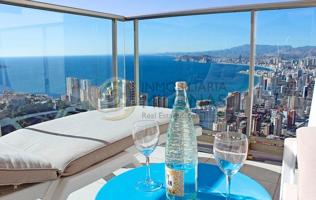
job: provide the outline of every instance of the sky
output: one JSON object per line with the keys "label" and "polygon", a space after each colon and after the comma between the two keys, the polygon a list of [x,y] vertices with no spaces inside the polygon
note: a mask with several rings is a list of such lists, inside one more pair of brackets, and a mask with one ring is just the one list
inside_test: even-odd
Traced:
{"label": "sky", "polygon": [[[110,55],[112,50],[111,29],[111,20],[45,11],[17,7],[0,4],[0,57],[22,56],[85,55]],[[168,18],[145,20],[139,21],[139,46],[140,54],[149,54],[171,52],[188,52],[216,50],[234,47],[240,45],[249,44],[250,34],[250,12],[244,12],[242,13],[235,13],[215,14]],[[257,12],[256,43],[261,44],[303,46],[316,45],[316,8],[267,11]],[[118,22],[118,48],[119,54],[133,54],[133,22]]]}

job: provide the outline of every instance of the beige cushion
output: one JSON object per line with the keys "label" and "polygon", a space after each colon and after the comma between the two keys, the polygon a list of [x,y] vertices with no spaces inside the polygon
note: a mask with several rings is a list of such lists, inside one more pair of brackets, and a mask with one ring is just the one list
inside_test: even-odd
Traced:
{"label": "beige cushion", "polygon": [[[69,176],[86,169],[90,166],[91,166],[106,159],[119,153],[123,151],[134,144],[133,141],[132,136],[129,136],[124,138],[113,143],[111,143],[107,145],[93,151],[83,156],[76,159],[69,163],[66,169],[63,173],[62,175],[65,176]],[[165,133],[167,130],[168,124],[164,124],[159,126],[160,130],[161,133]]]}
{"label": "beige cushion", "polygon": [[57,170],[52,168],[51,164],[48,161],[41,157],[21,150],[13,147],[0,141],[0,185],[19,185],[25,183],[33,183],[45,181],[55,179],[57,178]]}
{"label": "beige cushion", "polygon": [[316,153],[316,127],[305,127],[297,130],[297,147],[298,171],[299,169],[298,176],[298,189],[299,199],[306,200],[316,199]]}
{"label": "beige cushion", "polygon": [[166,131],[172,109],[136,106],[122,109],[109,109],[101,111],[91,111],[70,116],[46,122],[13,132],[1,138],[2,141],[26,152],[40,156],[50,161],[52,167],[60,170],[63,176],[68,176],[79,172],[120,152],[134,144],[130,137],[134,122],[141,120],[151,119],[158,121],[161,126],[161,132]]}

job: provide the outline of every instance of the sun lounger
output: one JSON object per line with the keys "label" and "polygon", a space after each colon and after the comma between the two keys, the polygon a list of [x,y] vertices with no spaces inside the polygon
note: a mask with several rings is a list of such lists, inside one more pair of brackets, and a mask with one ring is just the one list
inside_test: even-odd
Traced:
{"label": "sun lounger", "polygon": [[[135,121],[142,120],[155,120],[159,122],[160,133],[165,133],[167,130],[171,109],[138,106],[121,109],[111,109],[91,111],[70,116],[46,122],[15,131],[7,135],[0,138],[0,147],[6,149],[7,154],[0,156],[0,188],[5,189],[0,198],[0,200],[33,200],[39,198],[46,200],[57,200],[66,199],[70,193],[95,181],[132,162],[136,162],[134,157],[127,149],[134,145],[131,135],[132,128]],[[12,191],[8,188],[11,184]],[[195,118],[195,124],[199,120]]]}

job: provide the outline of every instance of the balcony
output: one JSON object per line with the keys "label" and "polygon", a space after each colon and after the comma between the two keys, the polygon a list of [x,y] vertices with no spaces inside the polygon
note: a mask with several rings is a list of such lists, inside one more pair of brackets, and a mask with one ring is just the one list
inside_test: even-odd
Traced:
{"label": "balcony", "polygon": [[[201,162],[214,163],[212,148],[215,134],[224,131],[242,132],[249,137],[249,150],[246,163],[242,171],[262,184],[268,191],[273,199],[280,199],[281,171],[284,152],[284,141],[289,138],[296,138],[298,128],[314,125],[316,63],[315,20],[316,1],[307,1],[283,0],[252,2],[224,2],[184,3],[180,5],[171,2],[169,8],[162,8],[163,3],[151,3],[140,9],[131,4],[132,9],[124,9],[122,4],[113,2],[110,7],[96,1],[88,5],[78,2],[61,2],[53,0],[31,1],[0,0],[0,18],[9,20],[0,21],[0,135],[7,137],[19,131],[39,126],[51,121],[63,122],[68,117],[105,109],[131,108],[135,106],[148,106],[156,108],[172,108],[174,97],[174,83],[182,79],[189,84],[188,93],[192,112],[199,116],[199,126],[203,129],[202,134],[198,136],[199,158]],[[132,163],[123,168],[115,169],[112,174],[96,181],[71,194],[67,199],[92,199],[100,187],[114,176],[134,167]],[[153,156],[153,162],[164,162],[164,143],[162,142]],[[144,163],[142,156],[131,147],[132,154],[140,163]],[[152,115],[141,118],[151,119]]]}

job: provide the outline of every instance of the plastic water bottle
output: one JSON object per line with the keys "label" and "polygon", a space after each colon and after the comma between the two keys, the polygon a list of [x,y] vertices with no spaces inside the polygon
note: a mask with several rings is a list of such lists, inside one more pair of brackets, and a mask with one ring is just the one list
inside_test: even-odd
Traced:
{"label": "plastic water bottle", "polygon": [[169,126],[167,134],[166,153],[165,157],[166,159],[165,173],[166,177],[166,195],[168,199],[176,200],[181,199],[196,199],[197,191],[197,166],[198,162],[197,153],[197,143],[195,131],[190,109],[189,106],[186,92],[187,86],[186,82],[176,82],[176,96]]}

